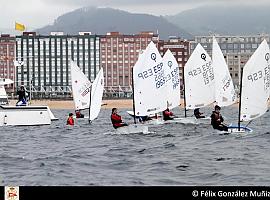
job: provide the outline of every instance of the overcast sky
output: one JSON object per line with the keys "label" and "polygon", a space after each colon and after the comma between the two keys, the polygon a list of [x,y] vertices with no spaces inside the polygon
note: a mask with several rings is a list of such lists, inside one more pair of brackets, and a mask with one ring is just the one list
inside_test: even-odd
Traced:
{"label": "overcast sky", "polygon": [[0,29],[6,28],[7,29],[14,29],[14,25],[15,21],[25,24],[28,28],[30,30],[41,27],[48,24],[52,24],[57,17],[67,12],[69,12],[75,9],[87,6],[108,7],[116,8],[135,13],[144,13],[156,15],[167,15],[176,14],[182,11],[193,8],[206,5],[231,5],[240,6],[241,4],[258,5],[270,5],[270,0],[0,0]]}

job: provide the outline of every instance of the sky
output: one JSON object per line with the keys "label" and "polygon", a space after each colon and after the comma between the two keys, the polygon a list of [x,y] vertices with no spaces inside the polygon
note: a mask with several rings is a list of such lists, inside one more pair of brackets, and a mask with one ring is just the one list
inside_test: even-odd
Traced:
{"label": "sky", "polygon": [[123,10],[135,13],[143,13],[157,15],[171,15],[179,13],[186,10],[202,6],[208,6],[221,5],[219,6],[230,5],[241,6],[242,4],[249,5],[270,5],[270,0],[0,0],[0,32],[14,29],[15,21],[26,25],[28,31],[45,26],[45,25],[52,24],[57,17],[63,14],[79,8],[88,6],[105,7],[109,7]]}

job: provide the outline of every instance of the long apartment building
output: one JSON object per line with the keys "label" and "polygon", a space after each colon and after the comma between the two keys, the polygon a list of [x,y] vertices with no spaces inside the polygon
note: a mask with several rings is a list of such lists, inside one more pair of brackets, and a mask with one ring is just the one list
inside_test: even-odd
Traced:
{"label": "long apartment building", "polygon": [[[263,40],[266,39],[269,45],[269,35],[258,35],[244,36],[238,35],[240,36],[215,36],[216,39],[223,53],[225,59],[228,65],[229,70],[234,83],[236,89],[239,88],[241,68],[243,68],[246,63],[251,56],[255,51]],[[190,49],[191,53],[199,42],[209,54],[211,57],[212,51],[212,36],[196,36],[194,41],[190,41]]]}
{"label": "long apartment building", "polygon": [[[0,37],[0,78],[7,78],[13,80],[15,83],[15,69],[14,62],[13,62],[15,58],[15,44],[16,42],[15,37],[13,37],[8,34],[2,34]],[[14,87],[14,84],[7,86],[7,91],[12,91]]]}
{"label": "long apartment building", "polygon": [[171,36],[168,41],[160,40],[158,43],[158,48],[161,55],[161,56],[165,56],[164,55],[169,48],[170,50],[174,56],[179,66],[180,83],[182,89],[183,83],[183,76],[182,71],[183,73],[183,68],[185,65],[190,55],[189,54],[189,41],[179,38],[172,36]]}
{"label": "long apartment building", "polygon": [[121,96],[128,96],[131,91],[132,78],[131,73],[132,68],[135,64],[138,58],[140,51],[145,49],[151,40],[156,44],[158,43],[158,35],[151,32],[142,32],[138,34],[131,35],[127,35],[116,32],[110,32],[100,38],[100,42],[101,64],[104,70],[105,82],[105,88],[107,96],[114,96],[112,95]]}
{"label": "long apartment building", "polygon": [[21,64],[16,67],[16,75],[17,85],[24,85],[29,89],[31,84],[32,86],[33,94],[44,94],[56,95],[71,94],[70,59],[74,60],[77,64],[87,76],[91,80],[93,81],[97,74],[100,68],[100,37],[96,35],[93,35],[89,32],[81,32],[77,35],[64,35],[63,32],[53,32],[49,35],[38,35],[34,32],[25,32],[20,36],[16,36],[16,60]]}

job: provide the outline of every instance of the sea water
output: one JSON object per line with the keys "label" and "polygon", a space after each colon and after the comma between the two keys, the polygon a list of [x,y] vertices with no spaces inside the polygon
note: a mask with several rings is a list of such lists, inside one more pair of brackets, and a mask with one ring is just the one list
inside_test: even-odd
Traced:
{"label": "sea water", "polygon": [[[102,109],[98,119],[89,124],[88,120],[76,119],[74,127],[66,126],[66,120],[71,110],[51,110],[59,120],[47,126],[19,127],[0,127],[0,185],[34,186],[39,185],[45,186],[52,185],[74,186],[91,185],[103,186],[122,185],[126,186],[146,185],[270,185],[270,179],[270,151],[269,112],[250,123],[249,127],[253,129],[252,134],[240,135],[225,135],[215,130],[208,124],[176,124],[154,125],[149,127],[150,134],[116,134],[110,122],[111,109]],[[237,123],[238,109],[233,107],[222,108],[221,112],[225,119],[226,123]],[[127,109],[119,109],[119,113],[127,123],[133,123],[133,119],[126,113]],[[185,115],[183,109],[173,109],[174,113],[179,116]],[[203,108],[202,112],[209,116],[212,108]],[[191,110],[188,115],[192,116]]]}

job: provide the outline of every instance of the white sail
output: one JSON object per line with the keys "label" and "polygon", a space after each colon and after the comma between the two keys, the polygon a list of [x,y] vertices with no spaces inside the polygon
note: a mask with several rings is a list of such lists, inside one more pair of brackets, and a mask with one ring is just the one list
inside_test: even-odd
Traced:
{"label": "white sail", "polygon": [[140,56],[133,69],[134,94],[135,108],[135,115],[148,115],[156,113],[162,111],[166,109],[165,90],[165,85],[164,68],[163,64],[162,59],[154,43],[151,41],[144,52]]}
{"label": "white sail", "polygon": [[166,87],[166,101],[168,108],[172,109],[180,105],[180,85],[179,68],[178,64],[174,56],[170,50],[168,49],[163,57],[163,61],[165,73]]}
{"label": "white sail", "polygon": [[75,104],[75,109],[79,109],[77,110],[89,108],[90,96],[90,91],[91,83],[85,75],[77,65],[74,61],[70,61],[71,63],[71,76],[72,86],[73,100]]}
{"label": "white sail", "polygon": [[223,106],[228,106],[236,102],[236,96],[234,87],[232,79],[229,72],[228,67],[225,60],[221,50],[215,38],[216,37],[213,37],[212,56],[212,64],[214,73],[215,81],[215,100],[218,105],[222,107]]}
{"label": "white sail", "polygon": [[270,91],[270,64],[269,57],[270,53],[268,43],[264,40],[257,49],[251,57],[246,64],[243,69],[242,83],[241,108],[241,115],[240,119],[243,121],[249,121],[259,117],[264,114],[267,110],[268,106],[268,102],[267,101],[269,97]]}
{"label": "white sail", "polygon": [[102,99],[104,88],[104,79],[103,68],[101,68],[97,76],[92,85],[91,90],[91,94],[90,111],[90,116],[89,120],[94,120],[98,115],[100,111],[102,103]]}
{"label": "white sail", "polygon": [[204,107],[214,102],[214,76],[211,58],[200,44],[198,44],[195,49],[191,55],[184,68],[185,89],[186,105],[186,109],[192,109]]}

